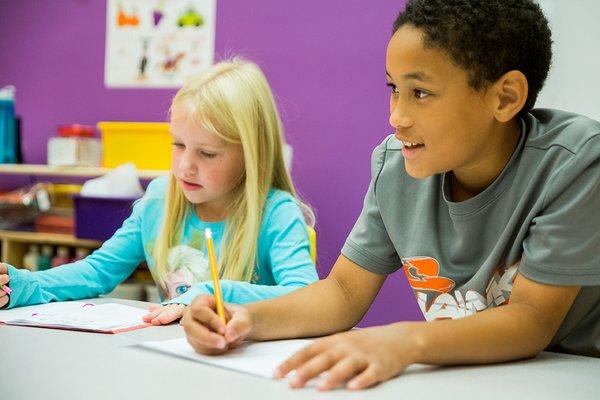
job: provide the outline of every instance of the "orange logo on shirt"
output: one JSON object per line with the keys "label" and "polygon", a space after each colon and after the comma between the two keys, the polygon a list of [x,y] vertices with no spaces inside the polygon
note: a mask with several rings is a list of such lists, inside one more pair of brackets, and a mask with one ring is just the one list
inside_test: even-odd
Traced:
{"label": "orange logo on shirt", "polygon": [[430,257],[414,257],[412,258],[406,258],[402,259],[403,263],[403,269],[411,287],[415,290],[424,290],[433,291],[441,293],[447,293],[454,288],[455,282],[451,279],[438,276],[440,270],[438,261]]}

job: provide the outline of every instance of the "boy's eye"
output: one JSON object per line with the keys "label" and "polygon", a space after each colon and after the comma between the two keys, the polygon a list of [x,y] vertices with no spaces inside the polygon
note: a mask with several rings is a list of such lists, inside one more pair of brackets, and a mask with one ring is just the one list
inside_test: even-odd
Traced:
{"label": "boy's eye", "polygon": [[390,91],[394,94],[398,94],[398,90],[396,86],[397,85],[395,85],[391,83],[387,83],[387,86],[392,90]]}
{"label": "boy's eye", "polygon": [[415,98],[419,99],[423,99],[429,96],[429,93],[426,92],[418,89],[414,89],[413,92]]}

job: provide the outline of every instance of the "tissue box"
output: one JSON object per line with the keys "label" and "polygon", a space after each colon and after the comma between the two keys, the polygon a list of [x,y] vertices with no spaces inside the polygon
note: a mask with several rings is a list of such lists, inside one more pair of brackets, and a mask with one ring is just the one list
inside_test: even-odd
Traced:
{"label": "tissue box", "polygon": [[73,195],[73,199],[75,204],[75,236],[83,239],[108,240],[130,215],[132,210],[133,202],[138,198],[115,198],[93,197],[77,195]]}
{"label": "tissue box", "polygon": [[49,139],[47,153],[47,164],[55,166],[100,166],[102,155],[102,145],[100,140],[95,138],[63,137],[54,137]]}
{"label": "tissue box", "polygon": [[139,169],[169,169],[171,164],[172,142],[168,123],[132,122],[99,122],[97,125],[102,135],[103,157],[103,167],[115,167],[123,163],[132,162]]}

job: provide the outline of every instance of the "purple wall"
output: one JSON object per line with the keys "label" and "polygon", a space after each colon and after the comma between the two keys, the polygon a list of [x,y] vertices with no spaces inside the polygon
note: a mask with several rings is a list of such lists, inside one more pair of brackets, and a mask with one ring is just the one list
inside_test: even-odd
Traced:
{"label": "purple wall", "polygon": [[[385,49],[393,20],[405,1],[382,0],[375,2],[360,0],[310,0],[299,2],[275,0],[248,1],[218,0],[216,43],[217,58],[241,54],[259,63],[269,79],[279,104],[288,142],[294,147],[293,175],[301,193],[316,209],[318,218],[319,268],[321,276],[326,276],[361,209],[363,197],[369,181],[369,161],[371,151],[391,130],[388,124],[388,92],[385,86]],[[23,118],[24,157],[27,163],[45,163],[46,139],[55,133],[57,125],[67,123],[94,124],[100,120],[161,121],[165,116],[173,90],[140,90],[106,89],[103,84],[106,4],[99,0],[55,0],[51,1],[14,0],[0,2],[0,86],[11,83],[17,87],[17,111]],[[363,324],[370,325],[404,319],[422,319],[403,273],[391,275]]]}

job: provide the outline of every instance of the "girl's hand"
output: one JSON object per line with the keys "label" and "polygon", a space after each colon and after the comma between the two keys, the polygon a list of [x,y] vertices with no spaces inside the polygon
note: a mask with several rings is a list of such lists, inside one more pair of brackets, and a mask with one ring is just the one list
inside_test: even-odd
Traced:
{"label": "girl's hand", "polygon": [[169,304],[165,306],[157,304],[152,304],[148,306],[149,314],[143,316],[143,321],[147,323],[151,323],[153,325],[165,325],[170,323],[181,318],[186,307],[184,304]]}
{"label": "girl's hand", "polygon": [[8,285],[9,281],[8,269],[6,265],[2,263],[0,263],[0,308],[4,308],[8,304],[10,300],[9,296],[2,288],[2,286],[7,285]]}
{"label": "girl's hand", "polygon": [[225,353],[229,349],[237,347],[249,334],[252,326],[252,322],[248,311],[245,307],[229,304],[225,304],[227,324],[223,324],[221,318],[217,315],[215,302],[213,296],[203,295],[195,298],[193,302],[186,308],[181,323],[183,325],[188,341],[196,351],[201,354],[213,355]]}
{"label": "girl's hand", "polygon": [[346,388],[354,390],[363,389],[389,379],[399,374],[409,365],[416,361],[412,355],[417,352],[409,343],[412,335],[408,335],[404,324],[400,323],[386,326],[369,328],[337,334],[320,339],[295,354],[278,367],[275,374],[275,378],[282,378],[292,371],[296,372],[290,382],[290,386],[294,388],[303,387],[310,379],[315,378],[324,373],[317,384],[319,390],[328,390],[346,383]]}

